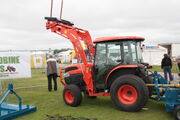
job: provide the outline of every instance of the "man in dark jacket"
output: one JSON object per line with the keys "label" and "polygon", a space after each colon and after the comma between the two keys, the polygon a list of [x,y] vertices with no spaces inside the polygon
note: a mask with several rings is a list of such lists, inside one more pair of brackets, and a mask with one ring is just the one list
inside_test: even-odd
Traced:
{"label": "man in dark jacket", "polygon": [[162,60],[161,64],[161,68],[162,68],[164,72],[164,76],[166,80],[168,80],[167,76],[167,72],[169,74],[169,78],[171,82],[173,79],[171,72],[172,65],[172,61],[171,60],[167,54],[164,54],[164,58]]}
{"label": "man in dark jacket", "polygon": [[47,70],[48,84],[48,90],[51,91],[52,89],[52,78],[54,82],[54,90],[57,91],[57,79],[56,81],[57,77],[57,66],[58,68],[57,64],[56,59],[54,59],[52,55],[49,55],[49,59],[47,61]]}

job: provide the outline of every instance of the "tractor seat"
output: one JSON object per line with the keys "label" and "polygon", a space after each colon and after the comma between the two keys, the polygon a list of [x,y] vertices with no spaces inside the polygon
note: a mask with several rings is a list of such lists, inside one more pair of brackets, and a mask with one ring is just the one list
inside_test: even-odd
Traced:
{"label": "tractor seat", "polygon": [[61,23],[69,26],[73,26],[74,24],[71,22],[66,20],[60,19],[53,17],[45,17],[45,19],[49,21],[53,21]]}

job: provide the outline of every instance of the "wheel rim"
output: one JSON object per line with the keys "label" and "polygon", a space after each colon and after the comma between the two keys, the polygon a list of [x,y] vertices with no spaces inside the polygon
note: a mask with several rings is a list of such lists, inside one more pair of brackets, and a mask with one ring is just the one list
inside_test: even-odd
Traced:
{"label": "wheel rim", "polygon": [[72,103],[74,101],[74,97],[72,91],[71,90],[67,90],[65,93],[65,98],[68,103]]}
{"label": "wheel rim", "polygon": [[177,118],[180,119],[180,111],[178,111],[177,114]]}
{"label": "wheel rim", "polygon": [[133,86],[127,85],[123,85],[118,89],[118,93],[117,93],[119,101],[120,101],[124,104],[131,104],[135,103],[138,97],[137,91]]}

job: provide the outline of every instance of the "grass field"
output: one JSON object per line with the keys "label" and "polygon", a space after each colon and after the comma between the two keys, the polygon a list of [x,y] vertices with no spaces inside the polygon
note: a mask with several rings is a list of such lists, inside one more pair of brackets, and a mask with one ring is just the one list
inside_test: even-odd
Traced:
{"label": "grass field", "polygon": [[[163,72],[163,71],[160,66],[153,66],[153,68],[149,70],[154,71]],[[173,65],[172,70],[173,73],[179,73],[178,66],[177,65]]]}
{"label": "grass field", "polygon": [[[164,104],[160,102],[156,102],[151,100],[150,99],[144,108],[148,108],[146,110],[142,110],[138,112],[125,112],[117,110],[113,104],[110,98],[111,97],[99,97],[96,99],[92,99],[84,98],[81,105],[78,107],[70,107],[64,104],[63,100],[62,95],[63,86],[61,86],[58,80],[58,90],[57,92],[51,91],[53,92],[48,92],[47,87],[30,88],[20,89],[16,90],[16,91],[23,99],[23,103],[26,104],[37,106],[37,111],[33,113],[21,117],[16,119],[17,120],[45,120],[47,114],[53,115],[58,114],[65,116],[66,115],[70,115],[74,117],[79,117],[96,118],[99,120],[173,120],[172,114],[170,113],[166,113]],[[15,87],[25,87],[37,85],[47,85],[47,80],[46,75],[42,73],[43,72],[39,69],[32,69],[32,78],[24,79],[15,79],[13,80]],[[16,103],[17,101],[13,98],[15,97],[10,96],[8,100],[8,101]],[[7,83],[12,80],[4,80],[3,83],[3,88]]]}

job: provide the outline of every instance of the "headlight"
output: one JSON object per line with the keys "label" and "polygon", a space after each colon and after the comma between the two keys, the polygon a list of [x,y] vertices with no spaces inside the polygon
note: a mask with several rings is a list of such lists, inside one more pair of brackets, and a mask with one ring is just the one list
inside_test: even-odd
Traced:
{"label": "headlight", "polygon": [[68,74],[70,73],[64,73],[64,78],[67,77],[71,76]]}

